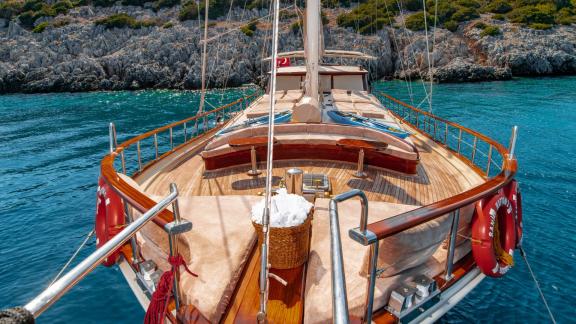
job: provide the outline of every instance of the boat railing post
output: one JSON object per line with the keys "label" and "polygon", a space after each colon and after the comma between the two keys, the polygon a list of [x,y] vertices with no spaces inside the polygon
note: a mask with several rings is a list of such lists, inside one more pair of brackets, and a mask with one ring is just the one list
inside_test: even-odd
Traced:
{"label": "boat railing post", "polygon": [[[170,190],[171,194],[175,194],[176,198],[172,201],[172,206],[174,218],[173,222],[166,225],[164,229],[168,232],[169,240],[169,251],[171,257],[175,257],[179,255],[178,240],[179,234],[187,232],[192,229],[192,223],[186,220],[183,221],[180,214],[178,202],[178,191],[175,183],[170,183]],[[178,311],[180,307],[179,281],[180,277],[180,272],[179,267],[175,267],[173,291],[176,309]]]}
{"label": "boat railing post", "polygon": [[[437,119],[434,118],[434,137],[436,141],[437,138]],[[440,140],[437,141],[440,142]]]}
{"label": "boat railing post", "polygon": [[[116,129],[114,123],[110,123],[109,126],[110,146],[110,153],[113,153],[115,149],[118,145],[117,142],[117,138]],[[124,151],[122,150],[120,154],[121,159],[122,173],[126,174],[126,168],[125,164]]]}
{"label": "boat railing post", "polygon": [[509,159],[513,159],[514,157],[516,144],[517,136],[518,126],[513,126],[512,131],[509,148]]}
{"label": "boat railing post", "polygon": [[155,133],[154,136],[154,141],[155,155],[155,159],[158,159],[158,140],[157,133]]}
{"label": "boat railing post", "polygon": [[448,254],[446,262],[445,273],[444,279],[447,281],[451,280],[453,277],[452,271],[453,265],[454,254],[458,230],[460,211],[461,210],[457,209],[452,212],[452,224],[450,234]]}
{"label": "boat railing post", "polygon": [[187,122],[183,123],[184,140],[184,143],[188,142],[187,141],[187,123],[185,123]]}
{"label": "boat railing post", "polygon": [[138,165],[139,171],[142,171],[142,168],[141,153],[140,141],[137,141],[137,153]]}
{"label": "boat railing post", "polygon": [[444,139],[444,143],[447,147],[448,145],[447,141],[448,137],[448,132],[449,128],[448,123],[445,122],[445,128]]}
{"label": "boat railing post", "polygon": [[463,129],[459,128],[459,133],[457,147],[457,153],[460,154],[461,148],[462,132],[462,130]]}
{"label": "boat railing post", "polygon": [[173,129],[171,126],[169,129],[170,143],[170,147],[172,151],[174,147],[173,144]]}
{"label": "boat railing post", "polygon": [[[132,251],[132,263],[134,264],[138,264],[141,262],[140,257],[139,245],[138,247],[136,236],[134,236],[136,235],[132,236],[130,240]],[[125,217],[128,224],[131,224],[134,220],[132,213],[132,210],[127,200],[124,199],[123,204],[124,204],[125,212]]]}
{"label": "boat railing post", "polygon": [[471,160],[472,165],[474,165],[475,155],[476,155],[477,143],[478,138],[475,135],[474,137],[473,146]]}
{"label": "boat railing post", "polygon": [[489,148],[487,157],[488,161],[487,162],[486,173],[486,177],[489,177],[490,168],[491,164],[492,156],[492,151],[493,147],[492,144],[489,144]]}

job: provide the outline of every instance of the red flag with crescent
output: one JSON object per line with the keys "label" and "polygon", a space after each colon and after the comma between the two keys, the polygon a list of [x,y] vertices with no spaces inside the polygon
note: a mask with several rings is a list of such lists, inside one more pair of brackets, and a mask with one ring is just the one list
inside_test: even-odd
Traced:
{"label": "red flag with crescent", "polygon": [[290,58],[286,57],[276,58],[276,66],[279,67],[286,67],[291,65]]}

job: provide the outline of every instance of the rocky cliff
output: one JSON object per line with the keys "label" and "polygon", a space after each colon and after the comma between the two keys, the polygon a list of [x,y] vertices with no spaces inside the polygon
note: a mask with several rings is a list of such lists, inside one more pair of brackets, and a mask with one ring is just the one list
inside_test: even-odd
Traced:
{"label": "rocky cliff", "polygon": [[[196,89],[200,86],[201,54],[201,31],[197,21],[177,21],[178,7],[156,11],[140,7],[122,6],[99,8],[85,6],[72,9],[64,16],[40,19],[36,24],[51,23],[45,30],[36,33],[22,27],[14,21],[0,20],[0,93],[109,90],[152,88]],[[442,29],[430,34],[428,47],[432,49],[428,55],[424,32],[415,32],[403,29],[385,28],[374,35],[364,36],[329,22],[324,31],[326,48],[335,49],[358,50],[377,57],[376,62],[362,62],[374,78],[432,78],[441,82],[452,82],[508,79],[515,75],[576,74],[576,26],[561,26],[542,32],[492,20],[486,16],[462,25],[454,32]],[[240,32],[227,33],[209,43],[208,78],[211,87],[236,86],[245,83],[262,83],[262,75],[268,64],[261,61],[269,54],[270,31],[268,23],[260,22],[252,37]],[[123,11],[138,19],[153,19],[162,25],[137,28],[107,28],[93,23],[97,20]],[[267,15],[266,10],[236,10],[232,12],[231,21],[211,21],[210,35],[215,36],[241,24],[233,21],[243,21]],[[302,49],[301,36],[297,29],[290,28],[291,21],[283,21],[280,50]],[[482,36],[480,29],[473,27],[479,19],[499,26],[501,33],[495,36]]]}

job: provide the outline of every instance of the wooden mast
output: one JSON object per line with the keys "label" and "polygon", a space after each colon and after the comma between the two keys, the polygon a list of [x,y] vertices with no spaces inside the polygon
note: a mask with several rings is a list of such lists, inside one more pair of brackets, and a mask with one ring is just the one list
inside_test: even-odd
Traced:
{"label": "wooden mast", "polygon": [[304,28],[305,30],[304,49],[307,71],[305,83],[305,94],[298,104],[294,107],[293,112],[292,120],[296,122],[321,122],[321,111],[319,101],[319,61],[321,49],[320,43],[321,39],[320,33],[322,32],[320,17],[320,0],[308,0],[306,10]]}

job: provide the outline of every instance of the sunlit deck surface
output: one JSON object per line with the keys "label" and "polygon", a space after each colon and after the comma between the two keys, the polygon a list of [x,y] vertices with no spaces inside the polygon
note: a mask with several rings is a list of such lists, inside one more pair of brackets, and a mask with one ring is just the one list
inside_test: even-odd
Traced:
{"label": "sunlit deck surface", "polygon": [[[364,190],[370,200],[415,205],[426,205],[449,197],[462,192],[483,182],[483,178],[453,154],[422,135],[416,134],[411,137],[420,153],[420,162],[417,175],[404,175],[400,173],[372,167],[366,167],[367,178],[361,179],[352,176],[356,169],[356,164],[337,162],[297,160],[274,162],[274,179],[276,184],[284,175],[288,168],[297,167],[308,173],[322,173],[329,176],[332,186],[334,195],[354,188]],[[265,172],[257,177],[248,176],[249,165],[204,173],[203,160],[199,155],[192,155],[184,158],[173,167],[165,169],[146,181],[143,186],[148,194],[161,196],[169,193],[169,183],[176,182],[181,197],[204,195],[252,195],[264,192]],[[259,169],[265,169],[265,164],[259,163]]]}
{"label": "sunlit deck surface", "polygon": [[[298,167],[308,173],[321,173],[329,177],[334,195],[353,189],[363,190],[370,201],[378,201],[416,206],[426,205],[458,194],[484,182],[484,178],[452,153],[413,129],[414,135],[410,136],[420,155],[420,162],[415,175],[407,175],[397,172],[369,166],[365,168],[368,177],[361,179],[353,176],[356,170],[356,164],[336,161],[298,160],[276,161],[274,165],[274,185],[278,184],[288,168]],[[264,172],[256,178],[248,175],[249,165],[245,165],[206,172],[202,158],[199,154],[205,144],[192,144],[181,151],[164,159],[136,178],[144,191],[149,195],[158,197],[168,195],[170,182],[176,184],[181,198],[197,196],[255,195],[262,194],[265,184],[265,163],[259,163],[258,168]],[[297,268],[288,270],[272,270],[288,281],[288,287],[283,287],[272,279],[269,303],[269,321],[275,323],[298,322],[304,320],[304,300],[307,264]],[[243,271],[221,321],[228,323],[238,323],[254,320],[258,311],[258,295],[259,253],[257,247],[253,245],[251,255],[243,266]],[[188,305],[180,312],[180,319],[186,322],[207,322],[192,305]],[[374,318],[375,322],[386,323],[391,319],[388,313],[381,313]],[[181,207],[181,211],[185,216],[188,211]],[[200,216],[197,212],[190,220]]]}

